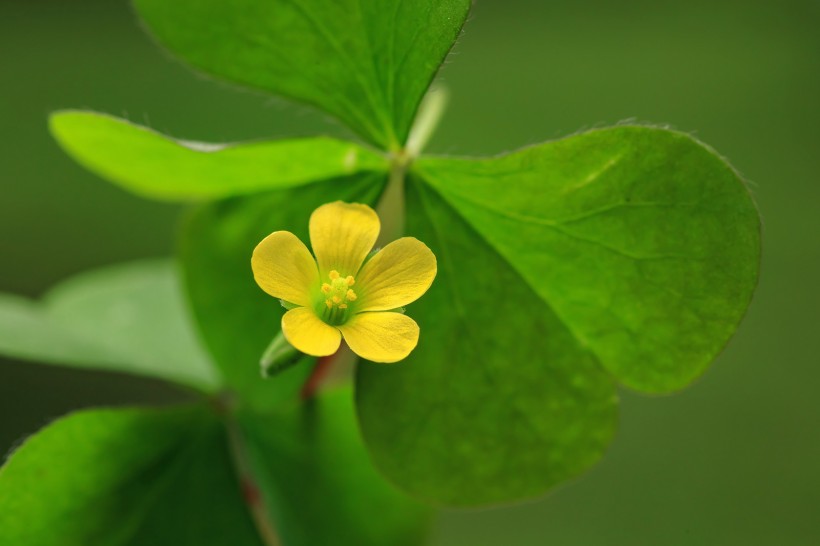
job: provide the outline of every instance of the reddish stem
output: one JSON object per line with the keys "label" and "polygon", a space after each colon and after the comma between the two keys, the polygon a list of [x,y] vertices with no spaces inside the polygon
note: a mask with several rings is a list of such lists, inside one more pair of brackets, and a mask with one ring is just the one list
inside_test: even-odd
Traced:
{"label": "reddish stem", "polygon": [[310,399],[314,396],[330,371],[334,361],[341,351],[341,349],[332,355],[319,358],[310,375],[305,382],[300,392],[300,396],[303,401]]}

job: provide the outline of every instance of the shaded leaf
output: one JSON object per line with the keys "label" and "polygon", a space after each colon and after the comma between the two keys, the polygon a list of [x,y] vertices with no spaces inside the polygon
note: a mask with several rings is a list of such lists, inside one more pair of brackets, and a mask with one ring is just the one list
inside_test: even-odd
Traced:
{"label": "shaded leaf", "polygon": [[295,0],[236,0],[229,2],[218,0],[134,0],[136,9],[160,43],[194,66],[219,77],[284,96],[316,106],[339,118],[371,143],[394,149],[405,141],[420,101],[461,29],[470,7],[471,0],[320,0],[308,3]]}
{"label": "shaded leaf", "polygon": [[39,302],[0,293],[0,353],[13,357],[53,364],[123,372],[160,378],[210,392],[217,390],[221,379],[193,333],[180,291],[176,268],[171,262],[157,261],[130,264],[82,274],[57,286]]}
{"label": "shaded leaf", "polygon": [[[343,546],[420,545],[429,524],[430,511],[399,493],[375,471],[358,436],[349,389],[320,396],[309,405],[295,405],[283,412],[264,416],[244,413],[242,434],[228,434],[216,415],[202,408],[190,407],[162,410],[130,409],[81,411],[53,423],[24,443],[0,470],[0,544],[51,546],[214,545],[263,546],[241,491],[257,501],[254,491],[259,487],[265,504],[271,507],[267,517],[283,546],[313,546],[320,543]],[[249,456],[254,473],[238,479],[239,457]]]}
{"label": "shaded leaf", "polygon": [[234,476],[221,424],[205,411],[191,408],[164,410],[126,409],[81,411],[56,421],[25,442],[0,470],[0,543],[12,545],[65,546],[214,545],[261,546]]}
{"label": "shaded leaf", "polygon": [[385,175],[373,173],[364,174],[327,181],[289,190],[225,200],[201,206],[194,210],[183,226],[180,253],[190,300],[205,341],[228,383],[243,399],[260,408],[274,405],[295,395],[309,372],[311,358],[265,381],[260,378],[259,360],[268,345],[279,332],[281,317],[284,311],[279,301],[264,293],[254,280],[250,262],[253,249],[264,237],[277,230],[291,231],[308,243],[308,219],[313,210],[322,204],[336,200],[372,203],[376,200],[385,182]]}
{"label": "shaded leaf", "polygon": [[296,186],[319,180],[370,170],[387,171],[387,160],[374,152],[352,143],[324,137],[228,144],[210,144],[173,139],[152,130],[112,116],[92,112],[65,111],[52,114],[49,129],[65,151],[86,168],[104,178],[136,194],[155,199],[177,201],[218,198]]}

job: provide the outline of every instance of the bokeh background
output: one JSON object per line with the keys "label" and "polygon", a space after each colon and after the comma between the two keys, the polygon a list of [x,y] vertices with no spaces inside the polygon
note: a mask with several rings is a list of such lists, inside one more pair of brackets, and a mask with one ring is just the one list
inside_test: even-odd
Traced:
{"label": "bokeh background", "polygon": [[[432,542],[435,546],[648,545],[820,545],[820,153],[820,3],[816,0],[742,1],[477,0],[470,23],[442,75],[452,94],[452,104],[429,150],[457,154],[491,154],[627,119],[660,123],[695,134],[725,155],[749,180],[764,221],[764,258],[758,295],[737,335],[712,368],[696,385],[674,396],[654,398],[623,392],[620,431],[606,458],[585,476],[535,503],[487,511],[446,513],[441,519]],[[139,200],[87,173],[62,154],[46,132],[47,113],[65,107],[89,108],[122,116],[178,137],[214,141],[327,133],[345,135],[337,124],[303,107],[245,92],[194,75],[154,46],[140,29],[125,0],[0,0],[0,290],[35,296],[72,273],[127,260],[172,254],[179,207]],[[76,408],[103,404],[166,403],[182,395],[160,383],[112,374],[81,372],[0,359],[0,451],[4,452],[53,418]]]}

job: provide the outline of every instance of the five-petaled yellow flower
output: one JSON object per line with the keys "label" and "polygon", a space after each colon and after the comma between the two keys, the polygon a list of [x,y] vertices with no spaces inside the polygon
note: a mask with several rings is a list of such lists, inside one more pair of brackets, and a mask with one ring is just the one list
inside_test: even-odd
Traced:
{"label": "five-petaled yellow flower", "polygon": [[343,336],[351,350],[361,357],[374,362],[392,363],[404,359],[418,343],[419,328],[415,321],[403,314],[401,308],[422,296],[432,283],[437,271],[436,257],[427,246],[413,237],[404,237],[387,245],[368,259],[380,231],[380,221],[375,211],[366,205],[335,202],[320,206],[311,216],[309,223],[310,240],[316,259],[295,235],[286,231],[276,231],[260,242],[253,252],[252,265],[255,280],[264,291],[293,307],[282,318],[282,332],[289,343],[299,351],[314,356],[325,356],[335,353]]}

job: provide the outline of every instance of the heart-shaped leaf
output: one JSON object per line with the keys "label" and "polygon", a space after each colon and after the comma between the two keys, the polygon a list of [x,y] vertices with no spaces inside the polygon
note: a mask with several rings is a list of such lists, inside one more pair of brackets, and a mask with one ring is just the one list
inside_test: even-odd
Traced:
{"label": "heart-shaped leaf", "polygon": [[311,2],[296,0],[174,0],[134,0],[136,9],[160,43],[195,67],[217,76],[248,86],[268,91],[316,106],[337,117],[370,142],[391,149],[397,149],[406,139],[420,101],[459,33],[470,7],[471,0],[319,0]]}
{"label": "heart-shaped leaf", "polygon": [[614,383],[606,374],[635,389],[657,393],[682,388],[703,372],[732,335],[749,302],[756,283],[759,253],[759,227],[756,209],[742,180],[719,156],[687,135],[648,127],[619,127],[595,131],[492,159],[421,159],[408,192],[408,233],[428,243],[439,259],[439,275],[430,293],[408,310],[421,326],[421,343],[407,360],[394,367],[362,364],[357,377],[357,403],[364,436],[378,466],[398,485],[427,499],[453,505],[489,504],[533,496],[573,476],[600,456],[614,429]]}
{"label": "heart-shaped leaf", "polygon": [[759,216],[746,186],[733,169],[712,150],[683,133],[645,127],[624,127],[594,131],[490,160],[425,159],[417,166],[423,177],[527,283],[572,332],[579,345],[589,349],[604,368],[625,385],[637,390],[658,394],[682,388],[702,374],[734,333],[748,306],[757,282],[760,249]]}

